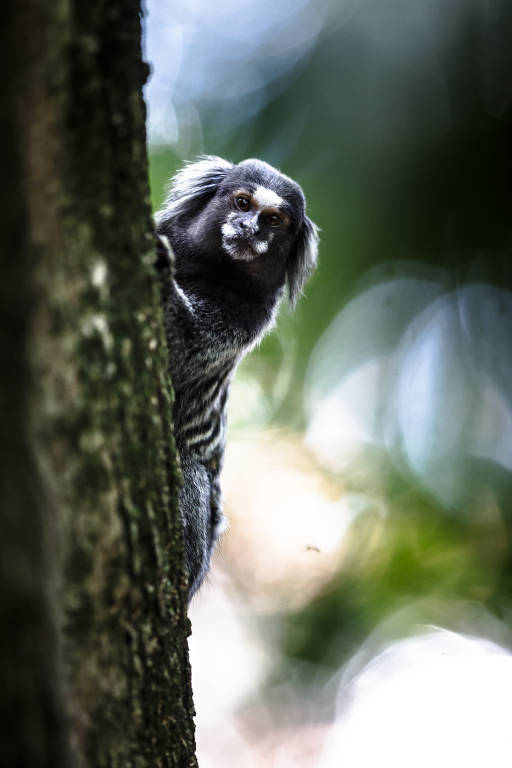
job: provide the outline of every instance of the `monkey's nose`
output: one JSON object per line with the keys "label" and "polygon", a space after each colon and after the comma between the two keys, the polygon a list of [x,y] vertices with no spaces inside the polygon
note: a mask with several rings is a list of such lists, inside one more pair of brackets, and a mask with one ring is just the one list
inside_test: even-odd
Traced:
{"label": "monkey's nose", "polygon": [[251,218],[241,218],[239,221],[239,226],[241,231],[246,231],[254,235],[259,229],[257,216],[255,216]]}

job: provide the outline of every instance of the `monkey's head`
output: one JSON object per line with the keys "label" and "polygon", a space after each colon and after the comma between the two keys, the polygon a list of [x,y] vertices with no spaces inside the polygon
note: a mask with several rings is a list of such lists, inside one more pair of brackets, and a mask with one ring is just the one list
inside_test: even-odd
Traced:
{"label": "monkey's head", "polygon": [[183,253],[198,267],[225,269],[230,267],[272,287],[280,287],[287,281],[290,300],[293,306],[316,264],[318,236],[316,227],[306,214],[304,194],[298,184],[266,163],[255,159],[245,160],[236,166],[217,157],[203,157],[199,161],[186,165],[172,179],[164,209],[157,214],[157,231],[168,236],[177,253],[178,265]]}

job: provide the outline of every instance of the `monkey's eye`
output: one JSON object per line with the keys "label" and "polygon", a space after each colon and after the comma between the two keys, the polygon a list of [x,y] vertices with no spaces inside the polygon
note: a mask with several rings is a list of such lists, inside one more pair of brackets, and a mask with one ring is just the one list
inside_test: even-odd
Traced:
{"label": "monkey's eye", "polygon": [[266,217],[267,222],[270,226],[274,227],[278,226],[282,223],[282,219],[276,214],[271,214]]}
{"label": "monkey's eye", "polygon": [[251,205],[250,199],[247,196],[241,195],[235,198],[235,203],[237,208],[242,211],[247,211],[250,209]]}

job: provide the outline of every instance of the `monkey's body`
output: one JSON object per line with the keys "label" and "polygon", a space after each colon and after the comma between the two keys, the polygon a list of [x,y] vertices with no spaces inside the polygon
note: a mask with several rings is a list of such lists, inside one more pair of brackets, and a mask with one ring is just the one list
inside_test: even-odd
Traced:
{"label": "monkey's body", "polygon": [[260,161],[250,161],[234,166],[218,158],[206,158],[184,168],[175,178],[164,209],[157,215],[157,232],[160,236],[157,266],[162,274],[167,337],[169,346],[171,375],[175,394],[174,429],[184,480],[179,502],[184,525],[186,562],[189,578],[189,598],[197,590],[207,572],[214,544],[223,525],[220,477],[225,445],[226,407],[230,383],[238,363],[272,325],[284,285],[288,281],[291,300],[295,301],[316,260],[316,229],[305,215],[304,198],[298,185]]}
{"label": "monkey's body", "polygon": [[[184,524],[185,544],[190,596],[197,590],[206,573],[214,544],[223,527],[222,504],[219,478],[223,460],[226,438],[226,407],[230,383],[239,361],[272,321],[273,305],[261,307],[260,302],[248,302],[244,312],[243,300],[222,292],[213,292],[212,296],[201,296],[195,285],[184,288],[176,272],[175,279],[167,279],[164,284],[165,317],[174,392],[174,432],[182,469],[183,479],[179,502]],[[240,307],[244,316],[252,318],[250,323],[239,322]]]}

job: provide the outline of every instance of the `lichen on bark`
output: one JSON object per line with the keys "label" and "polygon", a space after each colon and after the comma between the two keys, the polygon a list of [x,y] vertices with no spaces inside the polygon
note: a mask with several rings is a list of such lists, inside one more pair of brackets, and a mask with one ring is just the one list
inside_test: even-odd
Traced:
{"label": "lichen on bark", "polygon": [[32,511],[47,530],[40,576],[51,595],[47,607],[49,624],[57,629],[49,653],[56,663],[43,674],[54,674],[65,737],[70,743],[66,758],[25,764],[63,766],[69,758],[79,766],[195,766],[193,716],[187,645],[186,578],[183,562],[183,536],[177,509],[178,469],[171,422],[171,392],[159,289],[153,270],[154,253],[145,143],[145,114],[141,91],[148,71],[140,56],[140,5],[134,0],[47,3],[42,0],[21,0],[15,5],[12,36],[30,53],[19,69],[18,124],[22,127],[17,138],[25,180],[22,192],[27,213],[27,246],[31,260],[21,274],[29,293],[34,294],[26,337],[26,398],[23,405],[32,453],[48,503]]}

